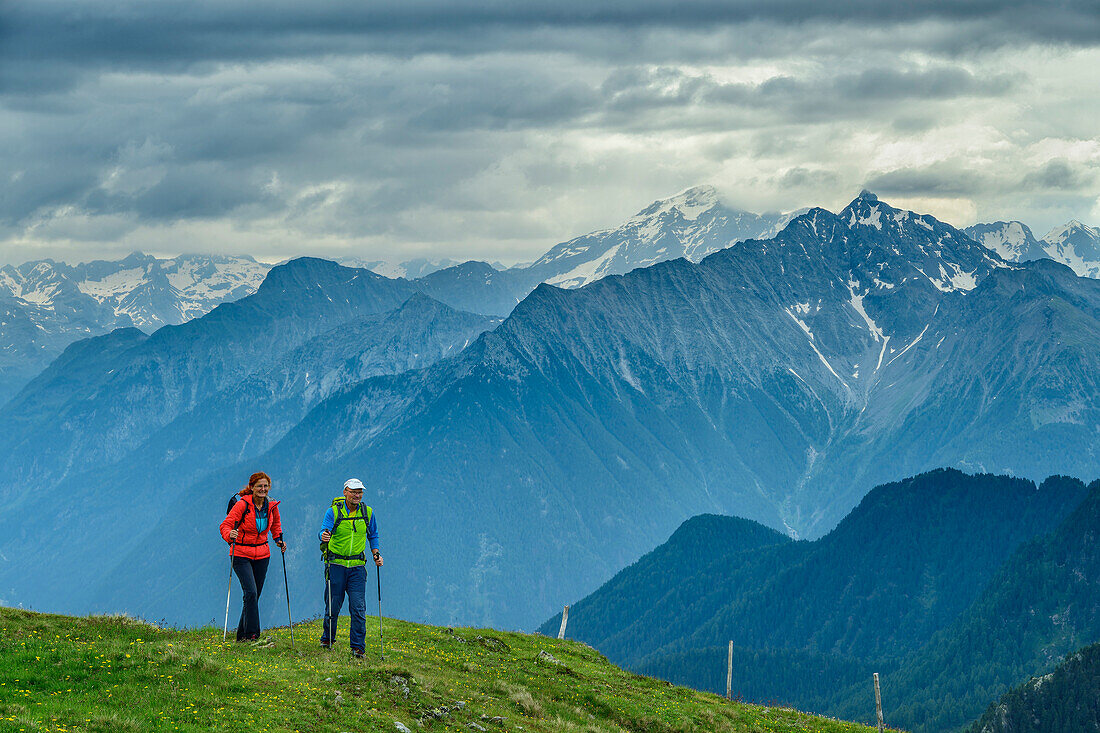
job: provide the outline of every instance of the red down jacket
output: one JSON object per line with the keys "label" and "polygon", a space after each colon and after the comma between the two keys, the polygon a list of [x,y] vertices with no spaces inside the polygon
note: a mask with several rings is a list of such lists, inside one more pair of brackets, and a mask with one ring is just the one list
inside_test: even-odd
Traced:
{"label": "red down jacket", "polygon": [[229,533],[235,527],[239,530],[232,552],[233,556],[255,560],[270,557],[268,542],[269,534],[277,540],[282,540],[282,530],[278,506],[279,502],[268,499],[268,526],[262,533],[257,532],[255,511],[252,495],[245,495],[235,505],[220,525],[220,531],[223,538],[227,543],[231,542]]}

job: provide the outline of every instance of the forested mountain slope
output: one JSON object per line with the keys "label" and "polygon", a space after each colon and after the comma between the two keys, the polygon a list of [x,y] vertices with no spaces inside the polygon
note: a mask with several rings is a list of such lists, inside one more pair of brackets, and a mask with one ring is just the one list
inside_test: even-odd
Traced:
{"label": "forested mountain slope", "polygon": [[[833,715],[869,721],[867,699],[869,674],[883,672],[884,705],[890,724],[921,731],[950,730],[968,722],[1015,681],[1043,672],[1069,651],[1100,638],[1096,529],[1100,524],[1100,481],[1087,488],[1076,479],[1052,477],[1038,487],[1019,479],[938,471],[874,489],[834,531],[814,542],[790,542],[778,537],[750,546],[743,541],[751,525],[737,518],[695,518],[684,524],[668,541],[570,609],[569,632],[627,667],[704,689],[723,690],[727,641],[735,643],[735,689],[747,699],[784,702]],[[560,615],[542,625],[544,634],[556,630]]]}
{"label": "forested mountain slope", "polygon": [[968,729],[970,733],[1045,733],[1049,731],[1077,731],[1081,733],[1100,731],[1100,644],[1093,644],[1067,656],[1064,662],[1047,674],[1032,678],[1004,695],[987,709],[983,716]]}

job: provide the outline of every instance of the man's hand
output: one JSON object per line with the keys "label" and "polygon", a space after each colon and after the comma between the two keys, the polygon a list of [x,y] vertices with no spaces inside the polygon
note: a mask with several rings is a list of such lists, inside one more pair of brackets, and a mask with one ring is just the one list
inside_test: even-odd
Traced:
{"label": "man's hand", "polygon": [[329,530],[323,530],[320,536],[322,542],[327,542],[331,539],[331,534]]}
{"label": "man's hand", "polygon": [[285,554],[287,547],[286,548],[286,543],[282,541],[277,541],[276,543],[280,550]]}
{"label": "man's hand", "polygon": [[374,560],[377,567],[381,567],[383,564],[383,558],[378,550],[372,550]]}
{"label": "man's hand", "polygon": [[230,531],[229,536],[231,541],[235,541],[238,535],[238,529],[234,529]]}

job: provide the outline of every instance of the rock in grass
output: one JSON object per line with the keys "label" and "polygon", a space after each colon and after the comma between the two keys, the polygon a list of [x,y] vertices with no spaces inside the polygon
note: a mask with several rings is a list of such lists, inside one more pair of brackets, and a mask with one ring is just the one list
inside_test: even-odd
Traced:
{"label": "rock in grass", "polygon": [[411,733],[410,729],[403,724],[399,721],[394,721],[395,728],[401,733]]}
{"label": "rock in grass", "polygon": [[507,651],[511,648],[501,640],[495,637],[487,637],[479,635],[475,637],[475,641],[490,649],[500,651]]}
{"label": "rock in grass", "polygon": [[410,692],[406,678],[398,675],[394,675],[389,680],[390,684],[399,688],[402,692],[403,698],[408,699]]}

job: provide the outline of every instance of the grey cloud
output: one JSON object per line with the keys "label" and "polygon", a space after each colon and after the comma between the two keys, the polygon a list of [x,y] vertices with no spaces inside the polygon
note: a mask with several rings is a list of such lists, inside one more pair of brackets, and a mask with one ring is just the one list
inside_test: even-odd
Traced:
{"label": "grey cloud", "polygon": [[[204,60],[238,61],[371,52],[395,54],[483,52],[496,47],[522,48],[555,32],[564,38],[594,28],[605,34],[671,30],[709,33],[724,27],[756,24],[803,29],[812,24],[836,27],[877,28],[927,23],[966,24],[971,46],[1021,41],[1090,44],[1100,39],[1100,20],[1092,0],[1064,0],[1056,5],[1038,0],[931,0],[897,3],[863,0],[835,3],[812,0],[686,0],[639,0],[635,2],[564,0],[517,3],[509,0],[398,0],[366,3],[355,0],[318,4],[224,0],[217,2],[123,2],[103,5],[54,0],[39,0],[33,3],[9,3],[0,33],[0,56],[7,63],[69,60],[76,67],[101,66],[167,69]],[[19,74],[8,72],[1,77],[5,87],[19,83]],[[633,43],[614,48],[613,53],[629,54]],[[53,85],[64,84],[63,77],[54,77]]]}
{"label": "grey cloud", "polygon": [[[117,83],[121,88],[100,81],[93,87],[113,99],[94,98],[86,89],[75,95],[87,105],[54,112],[7,110],[12,129],[0,132],[7,169],[26,171],[19,181],[0,181],[0,216],[10,223],[33,219],[42,209],[73,203],[95,215],[131,211],[141,219],[219,216],[249,204],[265,210],[273,203],[264,183],[277,171],[288,186],[302,188],[321,181],[388,181],[390,186],[375,195],[385,208],[391,195],[403,196],[402,206],[418,196],[431,200],[433,190],[475,173],[508,149],[497,140],[469,138],[468,131],[543,128],[589,115],[599,100],[594,88],[538,69],[502,64],[490,67],[406,68],[353,69],[334,79],[325,67],[295,68],[282,83],[259,72],[225,70],[206,76],[137,78]],[[159,151],[156,160],[147,160],[153,147]]]}
{"label": "grey cloud", "polygon": [[906,113],[894,118],[891,123],[891,128],[895,131],[902,134],[908,134],[921,133],[929,130],[935,127],[938,122],[933,116],[926,114],[910,114]]}
{"label": "grey cloud", "polygon": [[[603,86],[609,115],[635,115],[688,105],[752,110],[755,126],[773,122],[863,118],[869,115],[896,114],[898,109],[883,107],[884,103],[937,101],[968,97],[1000,97],[1015,90],[1016,80],[1007,74],[997,73],[982,77],[964,69],[940,65],[922,69],[872,68],[855,73],[797,78],[790,76],[775,76],[759,84],[719,82],[709,77],[693,75],[672,67],[622,69],[611,75]],[[713,122],[727,129],[736,124],[736,117]]]}
{"label": "grey cloud", "polygon": [[842,179],[835,171],[819,169],[811,169],[801,166],[797,166],[787,170],[776,179],[776,184],[782,189],[797,189],[829,187],[838,185]]}
{"label": "grey cloud", "polygon": [[938,163],[920,168],[906,168],[883,172],[871,176],[864,184],[867,189],[886,195],[947,197],[975,195],[989,189],[989,181],[959,161]]}
{"label": "grey cloud", "polygon": [[1031,188],[1039,188],[1060,191],[1068,191],[1081,188],[1094,182],[1096,177],[1094,171],[1085,169],[1071,164],[1065,159],[1058,159],[1047,162],[1042,168],[1026,175],[1022,182],[1024,187]]}
{"label": "grey cloud", "polygon": [[894,68],[875,68],[839,77],[835,83],[836,92],[849,99],[866,99],[881,100],[905,98],[932,99],[948,99],[963,96],[1000,96],[1011,91],[1015,82],[1009,74],[995,74],[985,78],[977,77],[968,70],[956,67],[941,66],[928,69],[914,70],[902,70]]}
{"label": "grey cloud", "polygon": [[447,130],[477,128],[492,129],[520,129],[533,126],[546,127],[576,119],[597,110],[600,99],[593,88],[577,83],[562,82],[548,75],[540,74],[537,69],[528,69],[518,79],[500,70],[442,85],[416,104],[422,109],[408,119],[409,124],[431,130]]}
{"label": "grey cloud", "polygon": [[1015,164],[1003,159],[994,165],[986,164],[979,170],[961,160],[942,161],[925,167],[899,169],[876,173],[865,181],[865,188],[888,195],[913,196],[961,196],[979,198],[995,196],[1022,196],[1037,201],[1040,196],[1050,195],[1064,199],[1091,185],[1095,178],[1095,171],[1083,165],[1075,165],[1063,159],[1056,159],[1047,162],[1038,169],[1021,172]]}
{"label": "grey cloud", "polygon": [[[110,232],[144,224],[207,219],[244,231],[256,220],[306,235],[377,236],[392,241],[424,242],[543,234],[559,223],[544,210],[550,198],[561,212],[614,197],[636,211],[649,197],[698,183],[728,160],[731,168],[765,158],[772,167],[744,173],[776,199],[789,190],[789,207],[818,203],[824,190],[863,183],[888,195],[1000,195],[1023,188],[1073,195],[1093,180],[1091,170],[1062,160],[1025,175],[1018,168],[974,171],[959,161],[923,168],[871,172],[836,158],[828,143],[858,130],[912,141],[925,131],[965,120],[982,108],[1035,91],[975,51],[1005,43],[1086,42],[1096,36],[1096,22],[1084,3],[1064,3],[1033,23],[1039,5],[1022,2],[823,3],[806,1],[742,2],[535,3],[351,2],[310,6],[298,2],[84,3],[43,1],[6,6],[0,22],[0,222],[14,238],[44,220],[40,235],[72,236],[53,212],[67,207],[106,222],[93,231]],[[732,82],[704,70],[763,56],[782,73],[761,84]],[[1070,139],[1083,135],[1060,115],[1046,115],[1044,137]],[[970,55],[960,64],[936,51],[918,65],[901,63],[899,50],[912,48]],[[598,204],[576,220],[612,224]],[[559,222],[566,233],[582,233],[572,220]],[[1035,128],[1034,115],[1014,125]]]}

